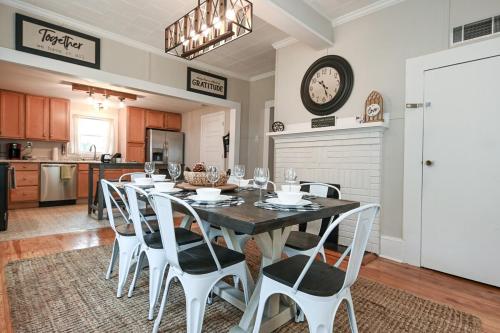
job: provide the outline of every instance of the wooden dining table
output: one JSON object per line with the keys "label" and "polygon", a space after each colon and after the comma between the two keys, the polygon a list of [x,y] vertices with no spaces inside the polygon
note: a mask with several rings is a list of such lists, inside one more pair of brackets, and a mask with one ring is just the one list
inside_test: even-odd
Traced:
{"label": "wooden dining table", "polygon": [[[252,236],[262,254],[262,268],[281,260],[284,246],[291,230],[292,226],[338,215],[360,206],[359,202],[326,198],[315,198],[311,201],[321,204],[321,208],[314,211],[288,211],[268,210],[254,206],[255,202],[259,200],[259,194],[258,190],[250,191],[245,190],[240,192],[227,194],[241,196],[245,202],[239,206],[211,208],[203,207],[193,207],[202,220],[203,227],[207,232],[210,225],[220,227],[226,243],[229,248],[244,253],[244,249],[240,247],[237,234],[246,234]],[[259,300],[262,278],[262,269],[255,284],[247,267],[249,288],[253,291],[249,303],[245,305],[242,292],[223,281],[219,282],[214,290],[219,296],[242,310],[244,313],[238,325],[231,328],[230,332],[252,332]],[[295,314],[289,303],[282,297],[275,295],[268,302],[264,320],[260,332],[270,332],[285,324],[294,318]],[[181,226],[190,229],[191,218],[186,215]],[[174,205],[176,211],[187,213],[182,206]]]}

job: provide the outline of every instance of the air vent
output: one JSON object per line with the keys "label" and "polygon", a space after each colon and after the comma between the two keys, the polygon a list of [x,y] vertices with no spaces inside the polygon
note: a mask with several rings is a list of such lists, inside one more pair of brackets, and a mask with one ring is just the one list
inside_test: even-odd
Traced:
{"label": "air vent", "polygon": [[452,44],[462,43],[466,41],[490,35],[500,33],[500,15],[471,23],[453,28],[452,35]]}
{"label": "air vent", "polygon": [[494,18],[494,27],[493,32],[495,33],[499,33],[500,31],[500,15],[495,17]]}

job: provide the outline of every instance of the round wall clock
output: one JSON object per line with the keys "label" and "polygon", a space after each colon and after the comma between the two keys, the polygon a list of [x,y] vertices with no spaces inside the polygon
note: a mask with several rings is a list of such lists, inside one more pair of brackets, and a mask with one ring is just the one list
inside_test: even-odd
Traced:
{"label": "round wall clock", "polygon": [[284,124],[282,122],[278,121],[277,121],[272,124],[272,128],[273,132],[279,132],[284,131]]}
{"label": "round wall clock", "polygon": [[315,115],[324,116],[331,114],[340,109],[347,101],[351,93],[354,81],[354,77],[352,69],[347,60],[339,56],[333,55],[329,55],[316,60],[308,69],[303,78],[301,86],[301,97],[303,104],[309,112]]}

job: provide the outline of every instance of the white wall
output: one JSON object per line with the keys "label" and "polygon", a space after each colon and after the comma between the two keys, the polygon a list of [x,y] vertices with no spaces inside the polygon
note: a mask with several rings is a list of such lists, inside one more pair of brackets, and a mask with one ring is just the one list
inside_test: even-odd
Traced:
{"label": "white wall", "polygon": [[250,82],[250,102],[248,124],[248,155],[249,157],[246,166],[246,178],[253,176],[253,171],[255,167],[262,166],[263,162],[263,148],[266,130],[264,127],[264,110],[265,102],[274,99],[274,76],[272,76],[267,78],[256,81]]}
{"label": "white wall", "polygon": [[334,28],[334,46],[328,50],[316,51],[303,44],[298,43],[278,50],[276,57],[275,103],[276,107],[275,118],[287,124],[306,122],[314,117],[303,107],[300,97],[300,86],[303,74],[316,59],[327,54],[335,54],[345,57],[353,68],[355,79],[353,91],[349,101],[335,115],[341,117],[359,115],[363,112],[365,100],[371,90],[377,90],[384,96],[384,111],[390,113],[391,123],[384,136],[384,142],[382,182],[382,197],[381,234],[398,238],[402,237],[403,144],[405,98],[405,63],[406,59],[449,48],[450,16],[456,24],[462,24],[482,17],[500,14],[500,1],[494,0],[471,1],[467,0],[412,0],[407,0],[399,4]]}

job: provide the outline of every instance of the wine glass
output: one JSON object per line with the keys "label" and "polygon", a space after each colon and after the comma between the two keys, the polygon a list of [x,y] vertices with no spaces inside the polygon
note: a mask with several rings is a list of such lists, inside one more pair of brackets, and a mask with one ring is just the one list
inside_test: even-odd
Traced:
{"label": "wine glass", "polygon": [[180,176],[181,172],[181,165],[178,163],[177,163],[172,162],[168,163],[168,171],[173,180],[175,184],[177,178]]}
{"label": "wine glass", "polygon": [[297,175],[295,169],[291,168],[286,168],[284,172],[284,176],[286,184],[291,185],[293,185],[297,179]]}
{"label": "wine glass", "polygon": [[206,170],[206,175],[208,180],[212,185],[212,187],[215,187],[215,182],[216,184],[220,177],[220,172],[217,166],[208,166]]}
{"label": "wine glass", "polygon": [[245,165],[241,165],[239,164],[234,166],[234,173],[235,175],[238,179],[238,191],[241,191],[241,180],[245,175]]}
{"label": "wine glass", "polygon": [[259,188],[259,201],[262,202],[262,190],[263,188],[267,188],[267,184],[269,180],[269,169],[264,167],[256,167],[254,171],[254,184],[258,186]]}
{"label": "wine glass", "polygon": [[153,162],[145,162],[144,167],[145,173],[151,178],[153,173],[155,172],[155,163]]}

